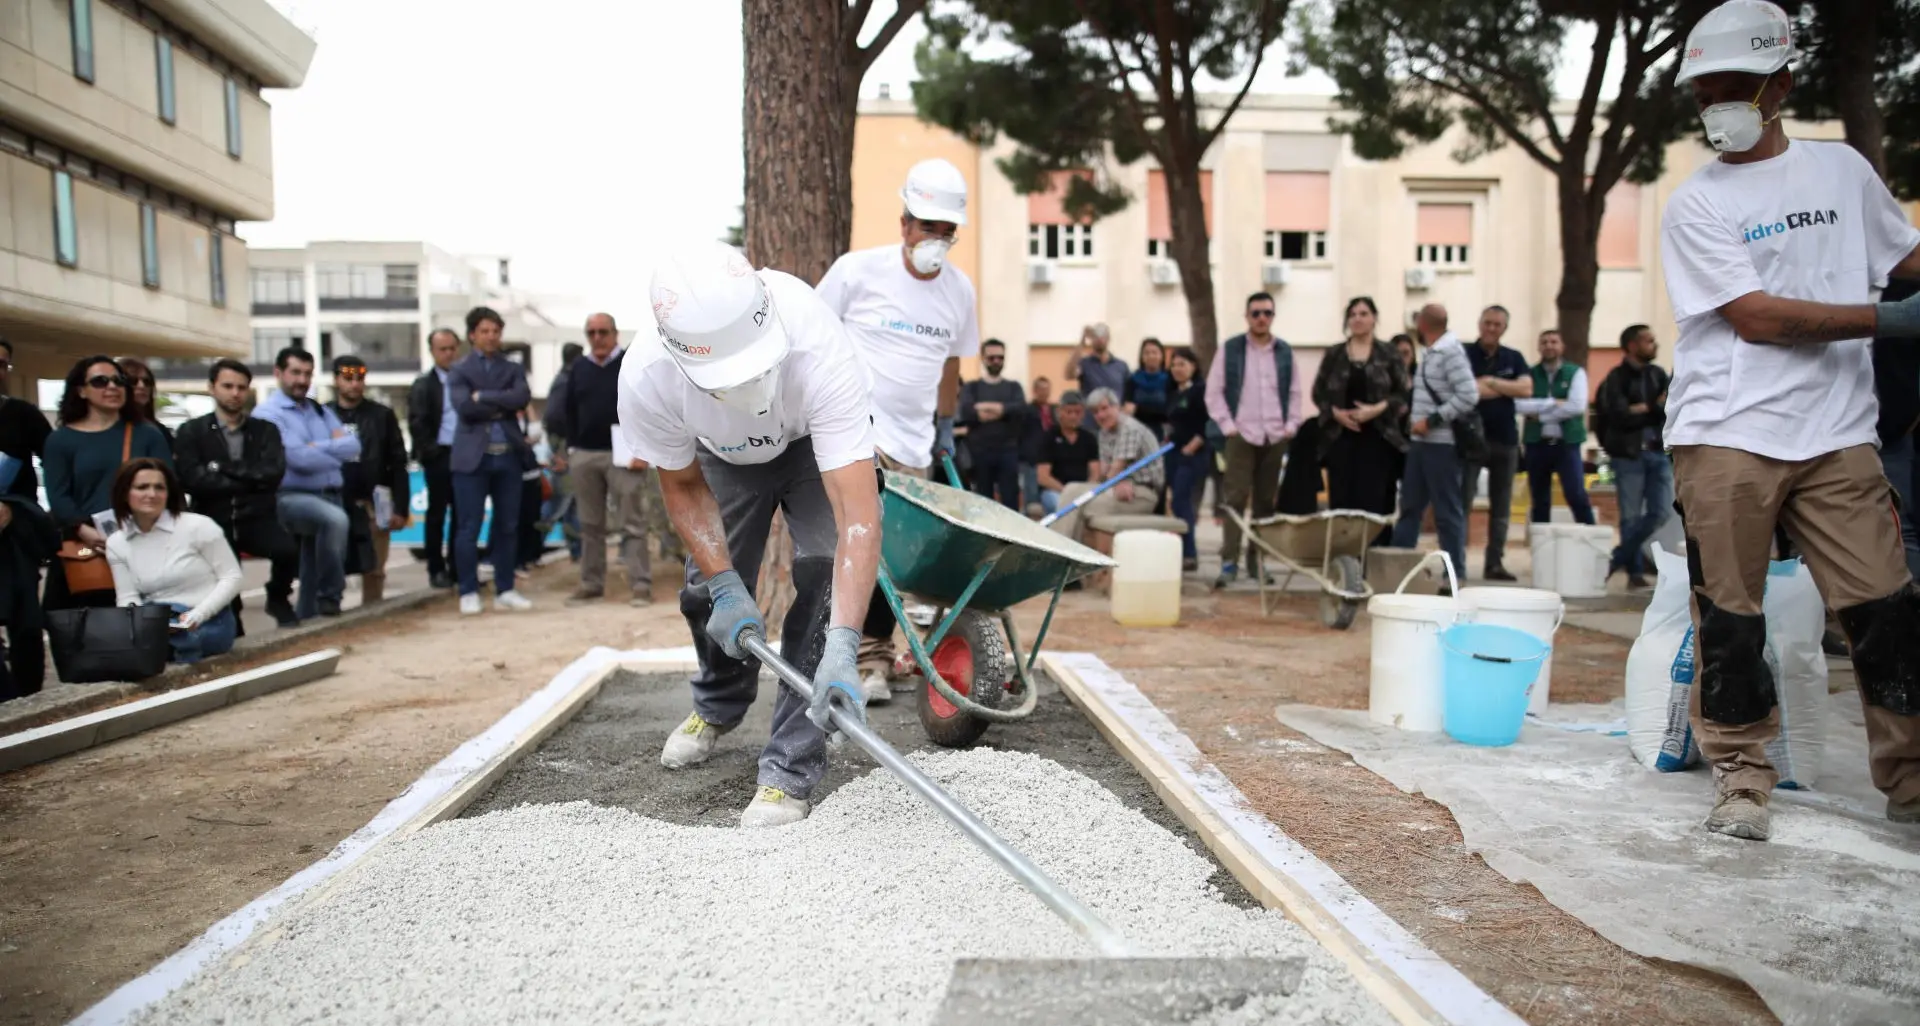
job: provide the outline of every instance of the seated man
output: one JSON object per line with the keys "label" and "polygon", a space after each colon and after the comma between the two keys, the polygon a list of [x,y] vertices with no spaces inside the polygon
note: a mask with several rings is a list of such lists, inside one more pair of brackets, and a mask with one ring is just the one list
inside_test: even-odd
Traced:
{"label": "seated man", "polygon": [[[1066,487],[1059,496],[1060,505],[1066,505],[1101,482],[1110,479],[1159,448],[1159,440],[1150,429],[1122,410],[1117,396],[1110,390],[1102,387],[1089,394],[1086,402],[1098,427],[1098,461],[1089,480]],[[1155,460],[1070,514],[1051,524],[1052,529],[1080,542],[1086,519],[1113,514],[1152,515],[1165,482],[1164,462]]]}
{"label": "seated man", "polygon": [[1080,392],[1070,390],[1065,392],[1054,413],[1056,422],[1037,446],[1035,477],[1040,490],[1038,500],[1047,514],[1058,509],[1062,493],[1068,485],[1088,481],[1099,458],[1098,440],[1090,433],[1082,430],[1086,409]]}

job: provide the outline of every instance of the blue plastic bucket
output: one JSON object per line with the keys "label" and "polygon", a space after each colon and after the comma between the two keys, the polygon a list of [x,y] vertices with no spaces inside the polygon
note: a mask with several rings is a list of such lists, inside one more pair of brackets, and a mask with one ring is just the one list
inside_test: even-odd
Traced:
{"label": "blue plastic bucket", "polygon": [[1438,639],[1443,655],[1443,724],[1446,734],[1463,743],[1486,746],[1507,746],[1517,740],[1527,711],[1530,689],[1551,647],[1530,634],[1514,628],[1488,624],[1459,624],[1440,631]]}

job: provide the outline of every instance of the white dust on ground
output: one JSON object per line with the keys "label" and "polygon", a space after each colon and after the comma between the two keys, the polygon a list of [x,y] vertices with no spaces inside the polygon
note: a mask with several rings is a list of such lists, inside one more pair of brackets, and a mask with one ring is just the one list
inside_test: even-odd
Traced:
{"label": "white dust on ground", "polygon": [[[277,921],[278,935],[204,975],[139,1018],[141,1024],[466,1023],[927,1023],[937,1009],[956,958],[1086,957],[1091,951],[1067,927],[892,776],[878,770],[839,789],[798,826],[765,830],[684,827],[586,803],[532,806],[441,824],[387,848],[324,900]],[[1392,1020],[1337,961],[1279,912],[1229,906],[1208,881],[1215,865],[1089,779],[1036,755],[985,750],[914,754],[913,760],[1149,955],[1306,957],[1306,974],[1294,996],[1257,1000],[1216,1021],[1285,1024],[1389,1024]]]}

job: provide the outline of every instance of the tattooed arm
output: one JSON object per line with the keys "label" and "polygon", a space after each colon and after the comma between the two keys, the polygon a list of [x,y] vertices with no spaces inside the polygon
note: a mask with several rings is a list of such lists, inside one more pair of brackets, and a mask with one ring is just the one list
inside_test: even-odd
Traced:
{"label": "tattooed arm", "polygon": [[1763,292],[1750,292],[1719,307],[1719,312],[1735,329],[1742,340],[1756,344],[1793,345],[1817,345],[1852,339],[1874,337],[1877,328],[1876,309],[1872,304],[1840,305],[1776,297]]}

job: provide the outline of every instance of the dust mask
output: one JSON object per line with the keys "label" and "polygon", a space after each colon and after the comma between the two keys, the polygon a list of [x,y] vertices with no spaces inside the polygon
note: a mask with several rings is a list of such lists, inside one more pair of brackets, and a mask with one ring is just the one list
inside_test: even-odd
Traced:
{"label": "dust mask", "polygon": [[1740,153],[1752,150],[1761,140],[1766,122],[1758,105],[1759,92],[1752,101],[1714,104],[1701,111],[1700,118],[1710,144],[1719,152]]}
{"label": "dust mask", "polygon": [[937,273],[944,265],[945,256],[952,245],[952,239],[932,238],[917,243],[910,251],[910,259],[913,267],[919,274],[928,275]]}
{"label": "dust mask", "polygon": [[763,417],[772,412],[780,383],[779,365],[739,385],[707,393],[718,402],[736,411],[756,417]]}

